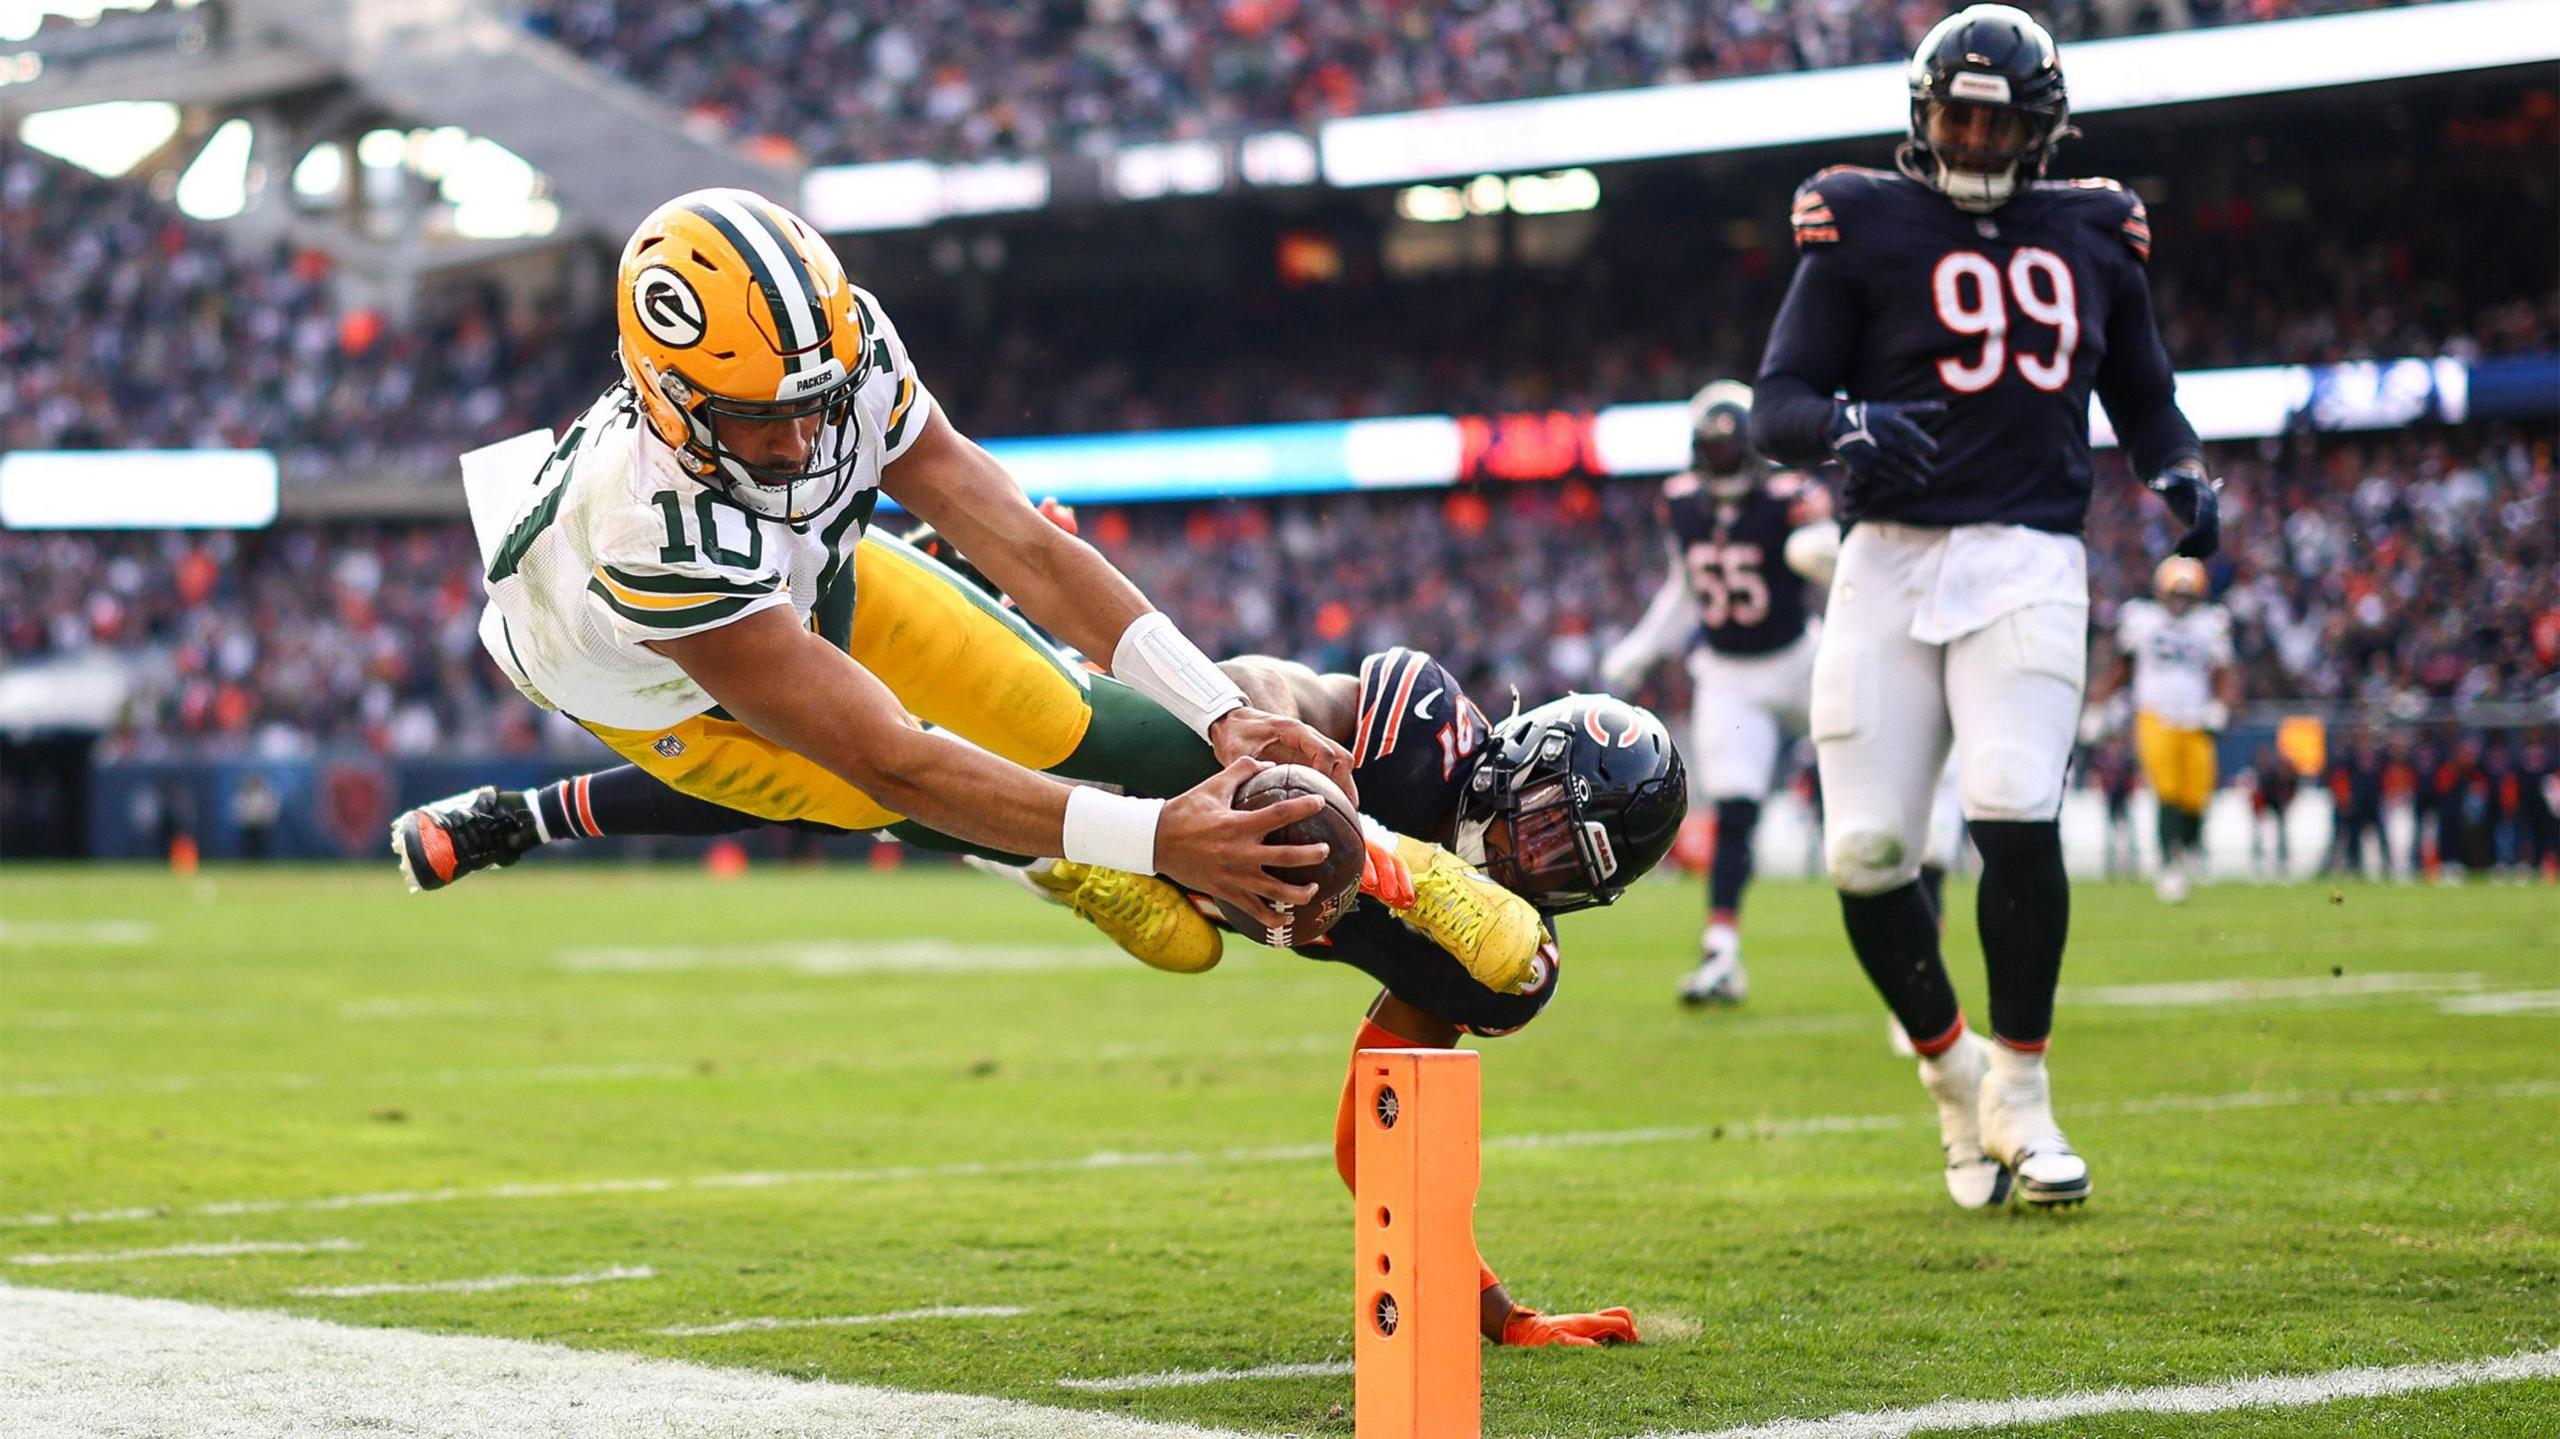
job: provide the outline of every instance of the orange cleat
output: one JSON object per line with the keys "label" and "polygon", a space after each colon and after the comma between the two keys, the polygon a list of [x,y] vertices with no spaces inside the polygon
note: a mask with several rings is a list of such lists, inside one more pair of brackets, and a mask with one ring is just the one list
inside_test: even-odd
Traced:
{"label": "orange cleat", "polygon": [[1630,1310],[1615,1306],[1594,1313],[1547,1315],[1516,1305],[1503,1327],[1500,1343],[1505,1346],[1524,1347],[1560,1346],[1583,1347],[1642,1343]]}

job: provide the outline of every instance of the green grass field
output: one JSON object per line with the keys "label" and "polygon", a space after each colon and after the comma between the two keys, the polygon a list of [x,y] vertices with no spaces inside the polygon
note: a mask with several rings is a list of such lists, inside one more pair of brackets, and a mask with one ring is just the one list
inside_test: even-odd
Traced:
{"label": "green grass field", "polygon": [[[1351,1380],[1338,1374],[1093,1393],[1058,1380],[1339,1360],[1350,1356],[1349,1207],[1329,1155],[1347,1040],[1372,991],[1357,973],[1231,942],[1226,965],[1200,978],[1146,972],[1029,898],[956,871],[762,871],[720,884],[694,871],[535,865],[426,898],[402,895],[390,870],[0,870],[0,1258],[225,1241],[352,1241],[359,1249],[0,1268],[0,1281],[270,1308],[358,1324],[502,1335],[906,1388],[974,1393],[1272,1433],[1349,1434]],[[1629,1304],[1653,1339],[1639,1350],[1487,1354],[1488,1434],[1614,1436],[1921,1404],[2501,1356],[2560,1347],[2560,890],[2214,886],[2174,911],[2135,887],[2082,886],[2054,1063],[2059,1114],[2096,1173],[2096,1199],[2076,1214],[1959,1214],[1943,1198],[1929,1107],[1844,945],[1827,891],[1767,884],[1751,900],[1752,1004],[1737,1012],[1683,1013],[1669,1001],[1694,939],[1696,890],[1665,881],[1567,925],[1560,995],[1529,1031],[1486,1044],[1482,1246],[1522,1301],[1547,1310]],[[2560,1434],[2560,1380],[2201,1416],[2118,1414],[2011,1432],[2050,1436]],[[650,1266],[653,1279],[484,1292],[297,1298],[296,1287],[605,1271]],[[932,1306],[1011,1306],[1020,1314],[670,1337],[650,1331],[754,1317],[880,1314]],[[1980,967],[1968,920],[1950,942],[1960,987],[1979,1009]]]}

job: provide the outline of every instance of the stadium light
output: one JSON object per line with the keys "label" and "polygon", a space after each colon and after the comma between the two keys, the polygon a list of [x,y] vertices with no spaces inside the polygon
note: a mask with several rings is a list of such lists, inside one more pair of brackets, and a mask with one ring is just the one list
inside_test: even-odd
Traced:
{"label": "stadium light", "polygon": [[267,451],[21,451],[0,457],[0,529],[257,529],[273,523],[279,508],[279,473],[276,458]]}

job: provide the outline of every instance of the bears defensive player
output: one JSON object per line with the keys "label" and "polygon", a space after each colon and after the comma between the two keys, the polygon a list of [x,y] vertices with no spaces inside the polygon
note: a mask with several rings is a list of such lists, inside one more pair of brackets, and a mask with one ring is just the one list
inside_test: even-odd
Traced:
{"label": "bears defensive player", "polygon": [[2135,749],[2158,804],[2157,823],[2161,860],[2156,892],[2163,903],[2182,903],[2191,883],[2201,878],[2204,813],[2219,780],[2214,735],[2225,727],[2239,692],[2229,613],[2208,598],[2209,580],[2203,564],[2193,559],[2173,555],[2156,567],[2153,598],[2128,600],[2118,615],[2115,645],[2119,658],[2092,688],[2083,737],[2102,719],[2106,702],[2129,683],[2135,711]]}
{"label": "bears defensive player", "polygon": [[[2135,467],[2186,527],[2178,551],[2201,558],[2218,544],[2219,504],[2194,431],[2177,407],[2144,273],[2151,239],[2142,203],[2112,180],[2040,181],[2069,124],[2064,76],[2051,35],[2019,9],[1977,4],[1938,23],[1909,65],[1910,127],[1893,172],[1827,169],[1799,189],[1792,214],[1801,258],[1764,353],[1753,421],[1758,448],[1783,464],[1838,458],[1846,468],[1843,544],[1815,666],[1810,720],[1827,807],[1826,861],[1858,959],[1922,1054],[1921,1075],[1939,1109],[1950,1196],[1971,1208],[2017,1196],[2038,1205],[2078,1203],[2090,1193],[2089,1169],[2055,1123],[2044,1060],[2070,905],[2057,820],[2086,677],[2087,579],[2080,533],[2091,487],[2090,398],[2095,391]],[[1990,983],[1991,1044],[1967,1032],[1917,877],[1930,794],[1953,744],[1963,810],[1983,862],[1978,918]]]}
{"label": "bears defensive player", "polygon": [[1612,692],[1629,693],[1654,665],[1698,634],[1704,642],[1688,652],[1693,685],[1691,750],[1706,796],[1715,806],[1714,841],[1699,962],[1677,991],[1683,1004],[1739,1004],[1748,992],[1738,927],[1742,896],[1752,874],[1755,829],[1789,737],[1804,734],[1817,627],[1809,616],[1808,581],[1789,566],[1788,545],[1798,529],[1830,520],[1828,492],[1798,473],[1777,471],[1751,451],[1748,434],[1753,391],[1740,381],[1722,379],[1703,387],[1690,401],[1691,467],[1665,482],[1658,509],[1671,549],[1670,571],[1642,619],[1602,659],[1602,683]]}
{"label": "bears defensive player", "polygon": [[[1405,835],[1440,841],[1548,918],[1610,903],[1668,853],[1687,811],[1687,776],[1668,732],[1651,713],[1604,695],[1571,695],[1490,725],[1450,672],[1425,653],[1398,648],[1365,657],[1357,674],[1321,674],[1292,661],[1249,655],[1221,665],[1257,707],[1301,719],[1351,749],[1365,818]],[[1453,1047],[1462,1035],[1495,1036],[1516,1032],[1551,1001],[1561,972],[1551,921],[1533,974],[1520,986],[1490,987],[1386,906],[1395,880],[1364,887],[1362,899],[1319,942],[1295,950],[1304,957],[1354,966],[1382,985],[1351,1048]],[[1544,1315],[1518,1306],[1480,1258],[1480,1326],[1487,1340],[1506,1345],[1587,1344],[1638,1341],[1634,1319],[1623,1307],[1575,1315]],[[1353,1082],[1348,1074],[1335,1118],[1336,1165],[1347,1185],[1355,1180]]]}

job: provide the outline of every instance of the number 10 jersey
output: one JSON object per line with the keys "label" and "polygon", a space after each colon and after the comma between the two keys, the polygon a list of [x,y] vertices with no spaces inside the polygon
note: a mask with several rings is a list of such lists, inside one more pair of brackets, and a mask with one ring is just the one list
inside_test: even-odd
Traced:
{"label": "number 10 jersey", "polygon": [[930,418],[931,404],[900,342],[870,296],[856,292],[874,338],[873,370],[843,421],[818,432],[821,469],[849,445],[861,451],[840,492],[800,525],[752,514],[692,476],[643,420],[631,390],[616,385],[573,424],[529,487],[485,577],[490,598],[480,637],[503,671],[535,702],[588,722],[631,731],[667,727],[714,708],[714,701],[681,668],[646,643],[706,632],[767,608],[789,605],[804,624],[842,647],[850,642],[854,601],[854,552],[876,504],[882,469],[912,446]]}

